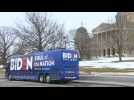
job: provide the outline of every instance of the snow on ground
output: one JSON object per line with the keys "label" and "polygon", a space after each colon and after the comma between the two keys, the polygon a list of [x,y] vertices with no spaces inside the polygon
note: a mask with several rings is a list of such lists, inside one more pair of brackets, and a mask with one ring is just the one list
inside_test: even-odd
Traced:
{"label": "snow on ground", "polygon": [[[84,67],[83,66],[87,67],[102,68],[106,67],[111,68],[117,68],[121,69],[128,68],[134,68],[134,61],[132,62],[115,62],[113,61],[117,61],[120,59],[117,57],[114,57],[110,58],[99,58],[94,60],[86,61],[80,61],[79,64],[80,67]],[[124,57],[121,59],[126,60],[134,60],[134,57]]]}

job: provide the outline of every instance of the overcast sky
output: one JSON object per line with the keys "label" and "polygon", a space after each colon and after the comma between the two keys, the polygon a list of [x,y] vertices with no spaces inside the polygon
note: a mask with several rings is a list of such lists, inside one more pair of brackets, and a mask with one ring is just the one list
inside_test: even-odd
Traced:
{"label": "overcast sky", "polygon": [[[90,31],[101,23],[104,22],[114,22],[115,20],[115,18],[116,12],[51,12],[51,13],[49,12],[50,15],[53,19],[62,24],[63,22],[65,27],[66,32],[67,32],[72,29],[75,29],[81,26],[81,25],[83,22],[83,26],[87,28],[88,32],[92,32]],[[24,19],[24,13],[22,12],[0,12],[0,26],[10,26],[15,27],[16,23],[17,22],[18,22],[22,23]]]}

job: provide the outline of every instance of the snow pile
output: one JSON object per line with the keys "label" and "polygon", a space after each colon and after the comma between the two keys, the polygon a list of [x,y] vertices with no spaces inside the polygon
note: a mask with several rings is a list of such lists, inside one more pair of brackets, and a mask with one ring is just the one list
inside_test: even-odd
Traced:
{"label": "snow pile", "polygon": [[[115,68],[123,69],[126,68],[134,68],[134,61],[128,62],[114,62],[119,60],[119,58],[118,57],[114,57],[112,58],[99,58],[95,60],[89,61],[80,61],[79,64],[80,67],[84,66],[87,67],[104,68],[104,67]],[[134,57],[124,57],[121,59],[126,60],[134,60]]]}

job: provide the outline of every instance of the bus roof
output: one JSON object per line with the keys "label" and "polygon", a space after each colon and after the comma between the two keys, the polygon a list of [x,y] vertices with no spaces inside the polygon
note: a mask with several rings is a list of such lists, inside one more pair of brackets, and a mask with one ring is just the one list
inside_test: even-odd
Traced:
{"label": "bus roof", "polygon": [[36,51],[29,53],[25,55],[15,54],[17,55],[12,55],[11,58],[14,58],[19,57],[32,55],[37,54],[45,54],[43,53],[47,54],[45,53],[51,53],[52,51],[52,53],[56,52],[67,51],[72,51],[74,50],[66,49],[53,49],[55,50],[43,51]]}

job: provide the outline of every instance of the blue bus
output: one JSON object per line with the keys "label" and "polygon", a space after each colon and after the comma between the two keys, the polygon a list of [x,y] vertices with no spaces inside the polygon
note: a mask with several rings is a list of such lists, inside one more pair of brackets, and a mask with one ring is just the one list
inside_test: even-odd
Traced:
{"label": "blue bus", "polygon": [[78,80],[79,78],[79,54],[77,51],[73,50],[62,49],[58,49],[58,50],[45,51],[41,52],[36,52],[30,53],[26,55],[17,55],[13,56],[10,58],[6,68],[5,74],[7,79],[10,80],[37,80],[37,81],[49,83],[54,80],[67,81],[74,80]]}

